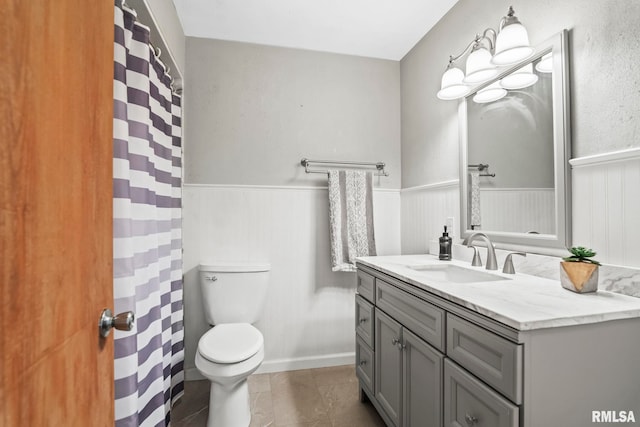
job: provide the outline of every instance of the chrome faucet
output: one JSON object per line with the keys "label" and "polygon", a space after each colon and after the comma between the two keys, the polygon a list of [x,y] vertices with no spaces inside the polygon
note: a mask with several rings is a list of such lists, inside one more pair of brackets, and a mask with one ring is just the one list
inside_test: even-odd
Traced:
{"label": "chrome faucet", "polygon": [[491,241],[487,235],[483,233],[479,232],[474,232],[466,238],[464,240],[462,243],[463,245],[467,245],[467,247],[471,247],[473,242],[476,238],[481,238],[486,243],[487,247],[487,257],[486,270],[496,270],[498,269],[495,251],[495,249]]}
{"label": "chrome faucet", "polygon": [[503,273],[510,274],[515,274],[515,269],[513,265],[512,256],[513,255],[518,255],[526,257],[526,253],[524,252],[513,252],[508,254],[505,260],[504,266],[503,269]]}

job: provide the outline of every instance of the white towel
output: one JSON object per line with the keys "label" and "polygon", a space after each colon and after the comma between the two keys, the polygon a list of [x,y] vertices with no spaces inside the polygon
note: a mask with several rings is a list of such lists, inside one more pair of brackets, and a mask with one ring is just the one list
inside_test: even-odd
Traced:
{"label": "white towel", "polygon": [[469,200],[470,200],[469,208],[470,216],[470,225],[473,229],[477,228],[481,226],[480,194],[480,171],[469,171],[470,181],[470,187],[469,192],[470,196]]}
{"label": "white towel", "polygon": [[372,184],[374,175],[370,172],[358,171],[330,170],[328,183],[329,191],[329,209],[331,260],[333,271],[355,271],[355,258],[361,256],[372,256],[376,254],[373,220]]}

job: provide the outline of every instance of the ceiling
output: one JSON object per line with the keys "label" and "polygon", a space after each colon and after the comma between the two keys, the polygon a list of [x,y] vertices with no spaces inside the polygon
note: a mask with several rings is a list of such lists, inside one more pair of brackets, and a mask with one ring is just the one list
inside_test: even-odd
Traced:
{"label": "ceiling", "polygon": [[321,1],[299,0],[173,0],[186,36],[236,41],[395,60],[400,60],[453,6],[458,0],[325,0]]}

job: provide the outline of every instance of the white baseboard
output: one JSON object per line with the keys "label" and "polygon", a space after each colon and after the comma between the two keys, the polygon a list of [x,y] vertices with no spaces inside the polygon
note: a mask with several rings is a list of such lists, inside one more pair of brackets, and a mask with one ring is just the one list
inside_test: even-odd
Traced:
{"label": "white baseboard", "polygon": [[271,372],[294,371],[302,369],[327,368],[331,366],[352,365],[356,362],[356,356],[355,352],[347,353],[330,354],[323,356],[318,356],[302,357],[291,359],[268,360],[262,363],[256,372],[258,374],[265,374]]}
{"label": "white baseboard", "polygon": [[[256,372],[256,374],[277,372],[319,368],[346,365],[355,364],[355,352],[348,353],[344,353],[288,359],[282,359],[263,362]],[[193,381],[205,379],[195,367],[185,369],[185,381]]]}
{"label": "white baseboard", "polygon": [[255,373],[267,373],[276,372],[318,368],[355,364],[355,352],[350,352],[348,353],[344,353],[288,359],[282,359],[269,361],[265,361],[258,369]]}

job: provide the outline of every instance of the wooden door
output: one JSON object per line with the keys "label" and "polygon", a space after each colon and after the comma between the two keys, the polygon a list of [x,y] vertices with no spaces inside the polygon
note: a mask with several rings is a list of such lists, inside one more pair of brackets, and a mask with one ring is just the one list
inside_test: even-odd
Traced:
{"label": "wooden door", "polygon": [[8,0],[0,7],[0,82],[0,190],[1,205],[0,212],[0,259],[2,263],[0,314],[0,425],[9,427],[68,426],[113,426],[114,401],[113,380],[113,334],[106,340],[99,339],[97,324],[102,309],[113,305],[112,286],[112,121],[113,87],[113,4],[107,1],[91,2],[36,0]]}

